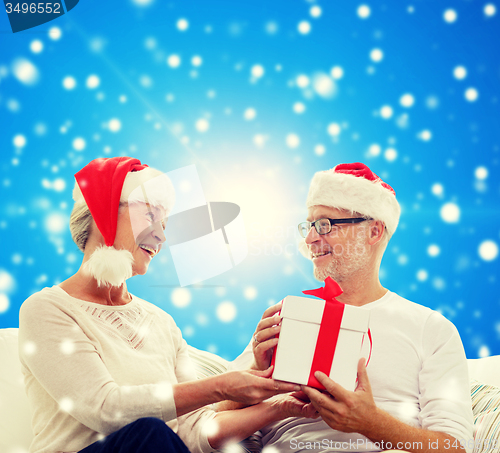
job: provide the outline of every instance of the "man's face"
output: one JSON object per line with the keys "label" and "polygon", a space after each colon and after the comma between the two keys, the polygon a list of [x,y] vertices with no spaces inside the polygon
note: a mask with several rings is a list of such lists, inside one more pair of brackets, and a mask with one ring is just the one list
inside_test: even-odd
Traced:
{"label": "man's face", "polygon": [[[323,281],[329,276],[339,283],[349,278],[357,275],[361,276],[368,271],[370,263],[370,250],[367,240],[370,221],[354,224],[333,225],[330,234],[319,235],[314,227],[310,230],[305,239],[314,267],[314,274],[316,279]],[[309,207],[307,220],[312,222],[322,218],[336,219],[356,217],[350,213],[338,209],[322,206]]]}

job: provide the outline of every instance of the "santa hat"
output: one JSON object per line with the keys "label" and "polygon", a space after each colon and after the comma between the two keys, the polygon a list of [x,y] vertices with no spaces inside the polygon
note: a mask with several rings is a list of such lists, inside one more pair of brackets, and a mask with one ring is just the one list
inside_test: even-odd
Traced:
{"label": "santa hat", "polygon": [[73,192],[74,203],[85,203],[88,207],[97,226],[105,241],[105,246],[98,247],[92,254],[89,260],[85,263],[84,270],[95,278],[100,286],[104,284],[119,286],[128,278],[132,276],[133,256],[128,250],[116,250],[113,246],[116,234],[119,204],[123,202],[134,203],[138,202],[147,203],[152,206],[162,206],[168,213],[172,208],[174,201],[174,190],[171,182],[165,174],[144,164],[137,159],[126,157],[116,157],[112,158],[99,158],[92,161],[81,170],[75,174],[76,183]]}
{"label": "santa hat", "polygon": [[384,222],[390,237],[394,233],[398,225],[401,209],[395,195],[394,189],[382,180],[365,165],[361,163],[350,163],[348,164],[340,164],[330,170],[317,172],[311,182],[306,204],[308,208],[312,206],[320,205],[357,212],[365,216]]}

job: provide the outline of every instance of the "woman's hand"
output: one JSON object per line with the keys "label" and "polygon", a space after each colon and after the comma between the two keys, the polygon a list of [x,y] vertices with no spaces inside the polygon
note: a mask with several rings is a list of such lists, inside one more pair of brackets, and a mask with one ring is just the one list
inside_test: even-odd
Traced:
{"label": "woman's hand", "polygon": [[299,392],[301,388],[300,385],[293,384],[275,380],[270,378],[274,367],[270,367],[264,371],[253,370],[247,371],[234,371],[225,373],[219,377],[223,379],[223,399],[239,402],[248,405],[256,404],[277,394],[295,392]]}
{"label": "woman's hand", "polygon": [[288,393],[290,394],[277,395],[269,399],[268,402],[272,404],[279,412],[282,419],[290,417],[302,417],[315,419],[319,417],[319,414],[316,409],[303,392]]}
{"label": "woman's hand", "polygon": [[254,363],[252,366],[253,369],[264,370],[268,368],[271,362],[273,352],[273,348],[277,345],[279,339],[274,337],[280,332],[281,327],[280,323],[282,319],[278,313],[281,310],[282,304],[281,302],[267,308],[258,324],[255,332],[253,336],[252,346],[253,344]]}

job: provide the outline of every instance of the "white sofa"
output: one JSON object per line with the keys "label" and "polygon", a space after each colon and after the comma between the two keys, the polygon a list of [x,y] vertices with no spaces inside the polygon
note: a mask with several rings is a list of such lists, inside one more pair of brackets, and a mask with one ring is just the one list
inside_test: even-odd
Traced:
{"label": "white sofa", "polygon": [[[18,355],[17,339],[18,329],[0,329],[0,453],[27,453],[33,436],[31,429],[31,413],[26,395],[24,391],[23,382]],[[477,437],[482,434],[486,436],[500,436],[500,394],[496,387],[500,387],[500,355],[481,359],[468,360],[471,380],[475,380],[487,385],[481,385],[474,382],[471,388],[472,393]],[[228,363],[216,355],[190,347],[190,353],[197,369],[198,377],[220,373],[225,371]],[[499,440],[497,444],[479,442],[474,449],[475,453],[490,451],[498,453],[500,444]]]}

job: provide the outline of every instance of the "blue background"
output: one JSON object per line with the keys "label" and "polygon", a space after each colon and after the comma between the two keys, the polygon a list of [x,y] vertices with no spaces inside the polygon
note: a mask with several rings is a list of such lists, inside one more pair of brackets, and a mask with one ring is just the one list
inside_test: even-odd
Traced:
{"label": "blue background", "polygon": [[460,1],[369,2],[370,15],[363,17],[362,3],[300,0],[243,2],[187,0],[176,2],[137,0],[82,0],[68,15],[33,29],[12,35],[6,13],[0,13],[0,238],[0,327],[17,327],[19,305],[32,293],[66,279],[80,267],[81,255],[71,239],[67,223],[72,205],[73,174],[94,157],[129,155],[165,172],[195,163],[208,201],[233,201],[242,207],[250,253],[240,265],[199,285],[180,289],[168,247],[155,257],[147,275],[130,279],[129,290],[172,313],[189,344],[233,358],[244,348],[265,308],[286,295],[321,286],[312,276],[312,264],[298,253],[296,224],[305,219],[307,187],[313,174],[342,162],[364,161],[395,189],[403,211],[400,224],[386,251],[380,272],[383,285],[407,298],[442,312],[457,325],[469,358],[500,354],[499,210],[499,159],[500,13],[496,2]]}

